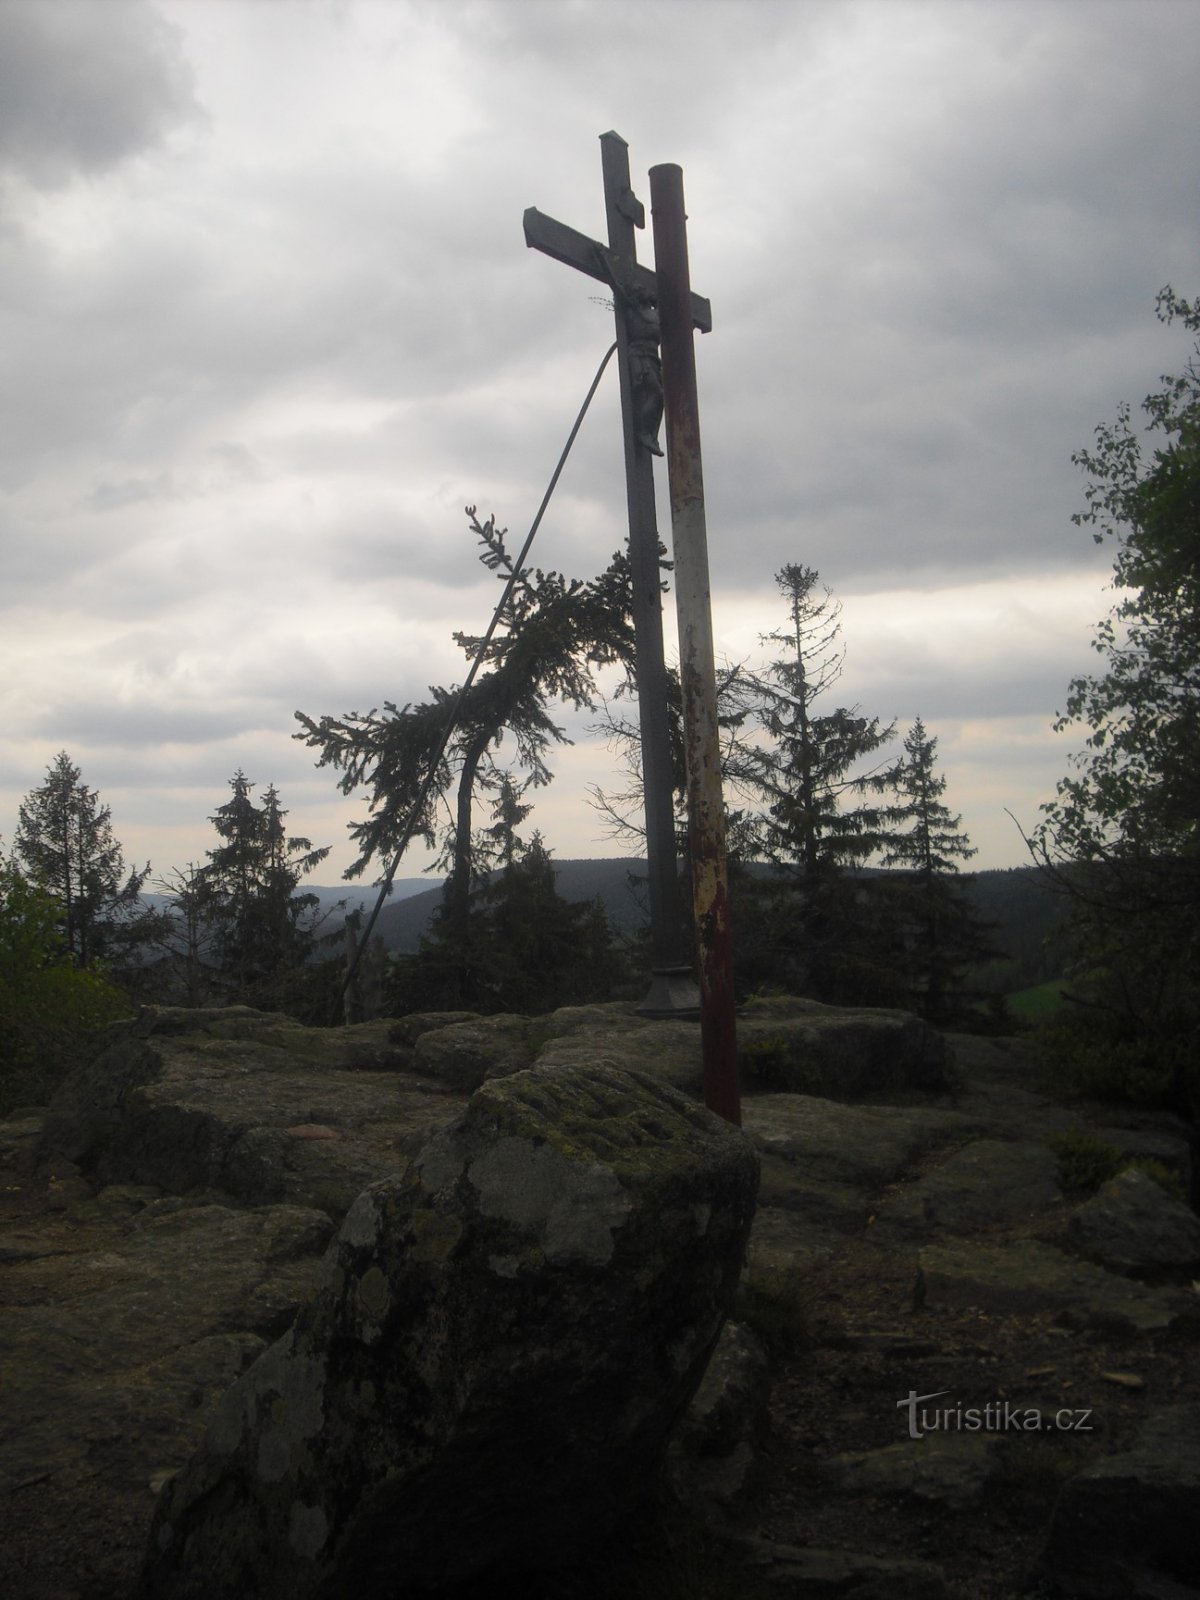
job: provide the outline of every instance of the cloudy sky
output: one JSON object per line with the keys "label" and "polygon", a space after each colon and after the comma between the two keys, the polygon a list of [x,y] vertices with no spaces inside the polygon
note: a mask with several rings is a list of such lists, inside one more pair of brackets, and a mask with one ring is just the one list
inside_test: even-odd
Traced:
{"label": "cloudy sky", "polygon": [[[1137,403],[1187,351],[1153,316],[1158,288],[1197,291],[1200,9],[1194,0],[435,0],[0,0],[0,835],[11,841],[19,801],[64,747],[109,804],[127,858],[166,873],[216,843],[208,821],[235,770],[280,789],[294,829],[334,848],[324,882],[350,862],[346,823],[363,811],[293,738],[294,714],[365,710],[462,676],[452,628],[482,629],[497,588],[477,563],[462,507],[472,502],[523,536],[612,328],[599,286],[524,246],[520,218],[530,204],[596,237],[604,231],[598,134],[615,127],[629,143],[635,190],[648,202],[648,167],[675,161],[685,170],[693,285],[713,302],[714,328],[697,349],[717,651],[730,659],[762,659],[757,636],[780,622],[772,575],[785,561],[811,564],[842,601],[846,667],[835,699],[906,727],[918,713],[938,739],[948,794],[987,867],[1020,863],[1024,852],[1006,808],[1031,827],[1073,747],[1050,726],[1106,606],[1111,556],[1071,523],[1083,486],[1070,457],[1124,398]],[[534,549],[537,561],[582,577],[600,571],[623,536],[624,501],[616,375],[609,373]],[[559,856],[620,854],[585,801],[588,784],[612,780],[614,755],[578,724],[533,817]]]}

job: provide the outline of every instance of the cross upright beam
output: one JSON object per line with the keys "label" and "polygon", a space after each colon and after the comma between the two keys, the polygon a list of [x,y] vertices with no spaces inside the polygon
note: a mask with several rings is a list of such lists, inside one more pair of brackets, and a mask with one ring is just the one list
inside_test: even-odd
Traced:
{"label": "cross upright beam", "polygon": [[[631,567],[651,929],[652,987],[641,1009],[651,1015],[695,1014],[699,999],[686,949],[677,873],[672,770],[663,639],[659,555],[653,472],[654,442],[647,442],[644,416],[640,418],[631,345],[631,304],[639,295],[657,301],[656,273],[636,262],[636,229],[645,227],[645,212],[631,190],[627,144],[611,131],[600,137],[608,235],[607,246],[530,207],[523,215],[526,244],[600,282],[613,293],[619,363]],[[688,308],[694,326],[704,332],[712,328],[709,301],[689,292]]]}

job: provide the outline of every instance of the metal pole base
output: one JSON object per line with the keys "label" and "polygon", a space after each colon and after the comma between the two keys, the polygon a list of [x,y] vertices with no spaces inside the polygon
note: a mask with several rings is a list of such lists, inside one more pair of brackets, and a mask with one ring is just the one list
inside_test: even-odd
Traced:
{"label": "metal pole base", "polygon": [[695,1020],[700,1017],[700,995],[691,966],[675,966],[652,969],[650,989],[645,999],[637,1009],[637,1015],[658,1019]]}

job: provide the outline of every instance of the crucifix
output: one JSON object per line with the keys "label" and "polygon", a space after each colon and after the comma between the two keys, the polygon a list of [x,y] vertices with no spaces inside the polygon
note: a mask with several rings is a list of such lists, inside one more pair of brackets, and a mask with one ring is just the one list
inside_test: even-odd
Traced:
{"label": "crucifix", "polygon": [[[627,145],[614,131],[600,137],[609,242],[607,247],[531,208],[523,216],[526,244],[608,285],[613,290],[621,389],[654,976],[642,1013],[662,1016],[694,1014],[699,1000],[706,1104],[735,1124],[740,1121],[715,676],[692,332],[711,330],[711,307],[690,289],[681,173],[676,166],[651,169],[656,272],[636,262],[635,228],[645,227],[645,210],[630,188]],[[684,955],[679,909],[653,464],[664,403],[667,428],[687,775],[690,850],[700,986],[697,996]]]}
{"label": "crucifix", "polygon": [[[631,191],[627,144],[615,131],[600,136],[608,237],[608,247],[530,207],[523,215],[525,243],[603,283],[613,293],[620,382],[633,602],[651,933],[652,984],[641,1010],[648,1014],[677,1015],[696,1012],[698,999],[685,950],[677,874],[671,761],[662,624],[659,552],[653,473],[658,426],[654,412],[662,409],[661,378],[654,397],[657,332],[655,273],[636,262],[635,229],[645,227],[645,209]],[[709,302],[692,295],[693,320],[704,332],[712,328]]]}

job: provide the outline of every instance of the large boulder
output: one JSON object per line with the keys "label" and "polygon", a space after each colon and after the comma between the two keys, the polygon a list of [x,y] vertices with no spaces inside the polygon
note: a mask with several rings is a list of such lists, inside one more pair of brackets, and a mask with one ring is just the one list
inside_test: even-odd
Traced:
{"label": "large boulder", "polygon": [[580,1067],[530,1070],[484,1084],[460,1118],[432,1139],[404,1173],[368,1188],[352,1207],[327,1258],[317,1297],[220,1402],[201,1449],[165,1492],[152,1531],[142,1594],[156,1600],[436,1594],[473,1577],[577,1563],[654,1486],[671,1430],[696,1390],[732,1303],[755,1203],[758,1158],[743,1134],[645,1073]]}
{"label": "large boulder", "polygon": [[1107,1267],[1132,1274],[1160,1269],[1191,1268],[1200,1263],[1200,1219],[1190,1208],[1170,1195],[1141,1169],[1131,1167],[1117,1175],[1071,1215],[1065,1231],[1065,1241],[1070,1249]]}
{"label": "large boulder", "polygon": [[953,1087],[953,1056],[944,1034],[910,1013],[882,1008],[841,1008],[798,997],[764,997],[749,1002],[739,1010],[738,1039],[742,1076],[747,1089],[797,1092],[840,1101],[912,1090],[944,1092]]}
{"label": "large boulder", "polygon": [[422,1027],[415,1044],[414,1067],[416,1071],[441,1082],[451,1089],[470,1094],[488,1079],[506,1076],[532,1065],[536,1053],[535,1022],[527,1016],[502,1014],[486,1017],[464,1017],[438,1028]]}
{"label": "large boulder", "polygon": [[1135,1443],[1127,1451],[1103,1458],[1066,1483],[1054,1509],[1043,1557],[1043,1569],[1061,1593],[1087,1600],[1173,1600],[1195,1595],[1200,1561],[1200,1406],[1194,1403],[1160,1408],[1148,1417]]}

